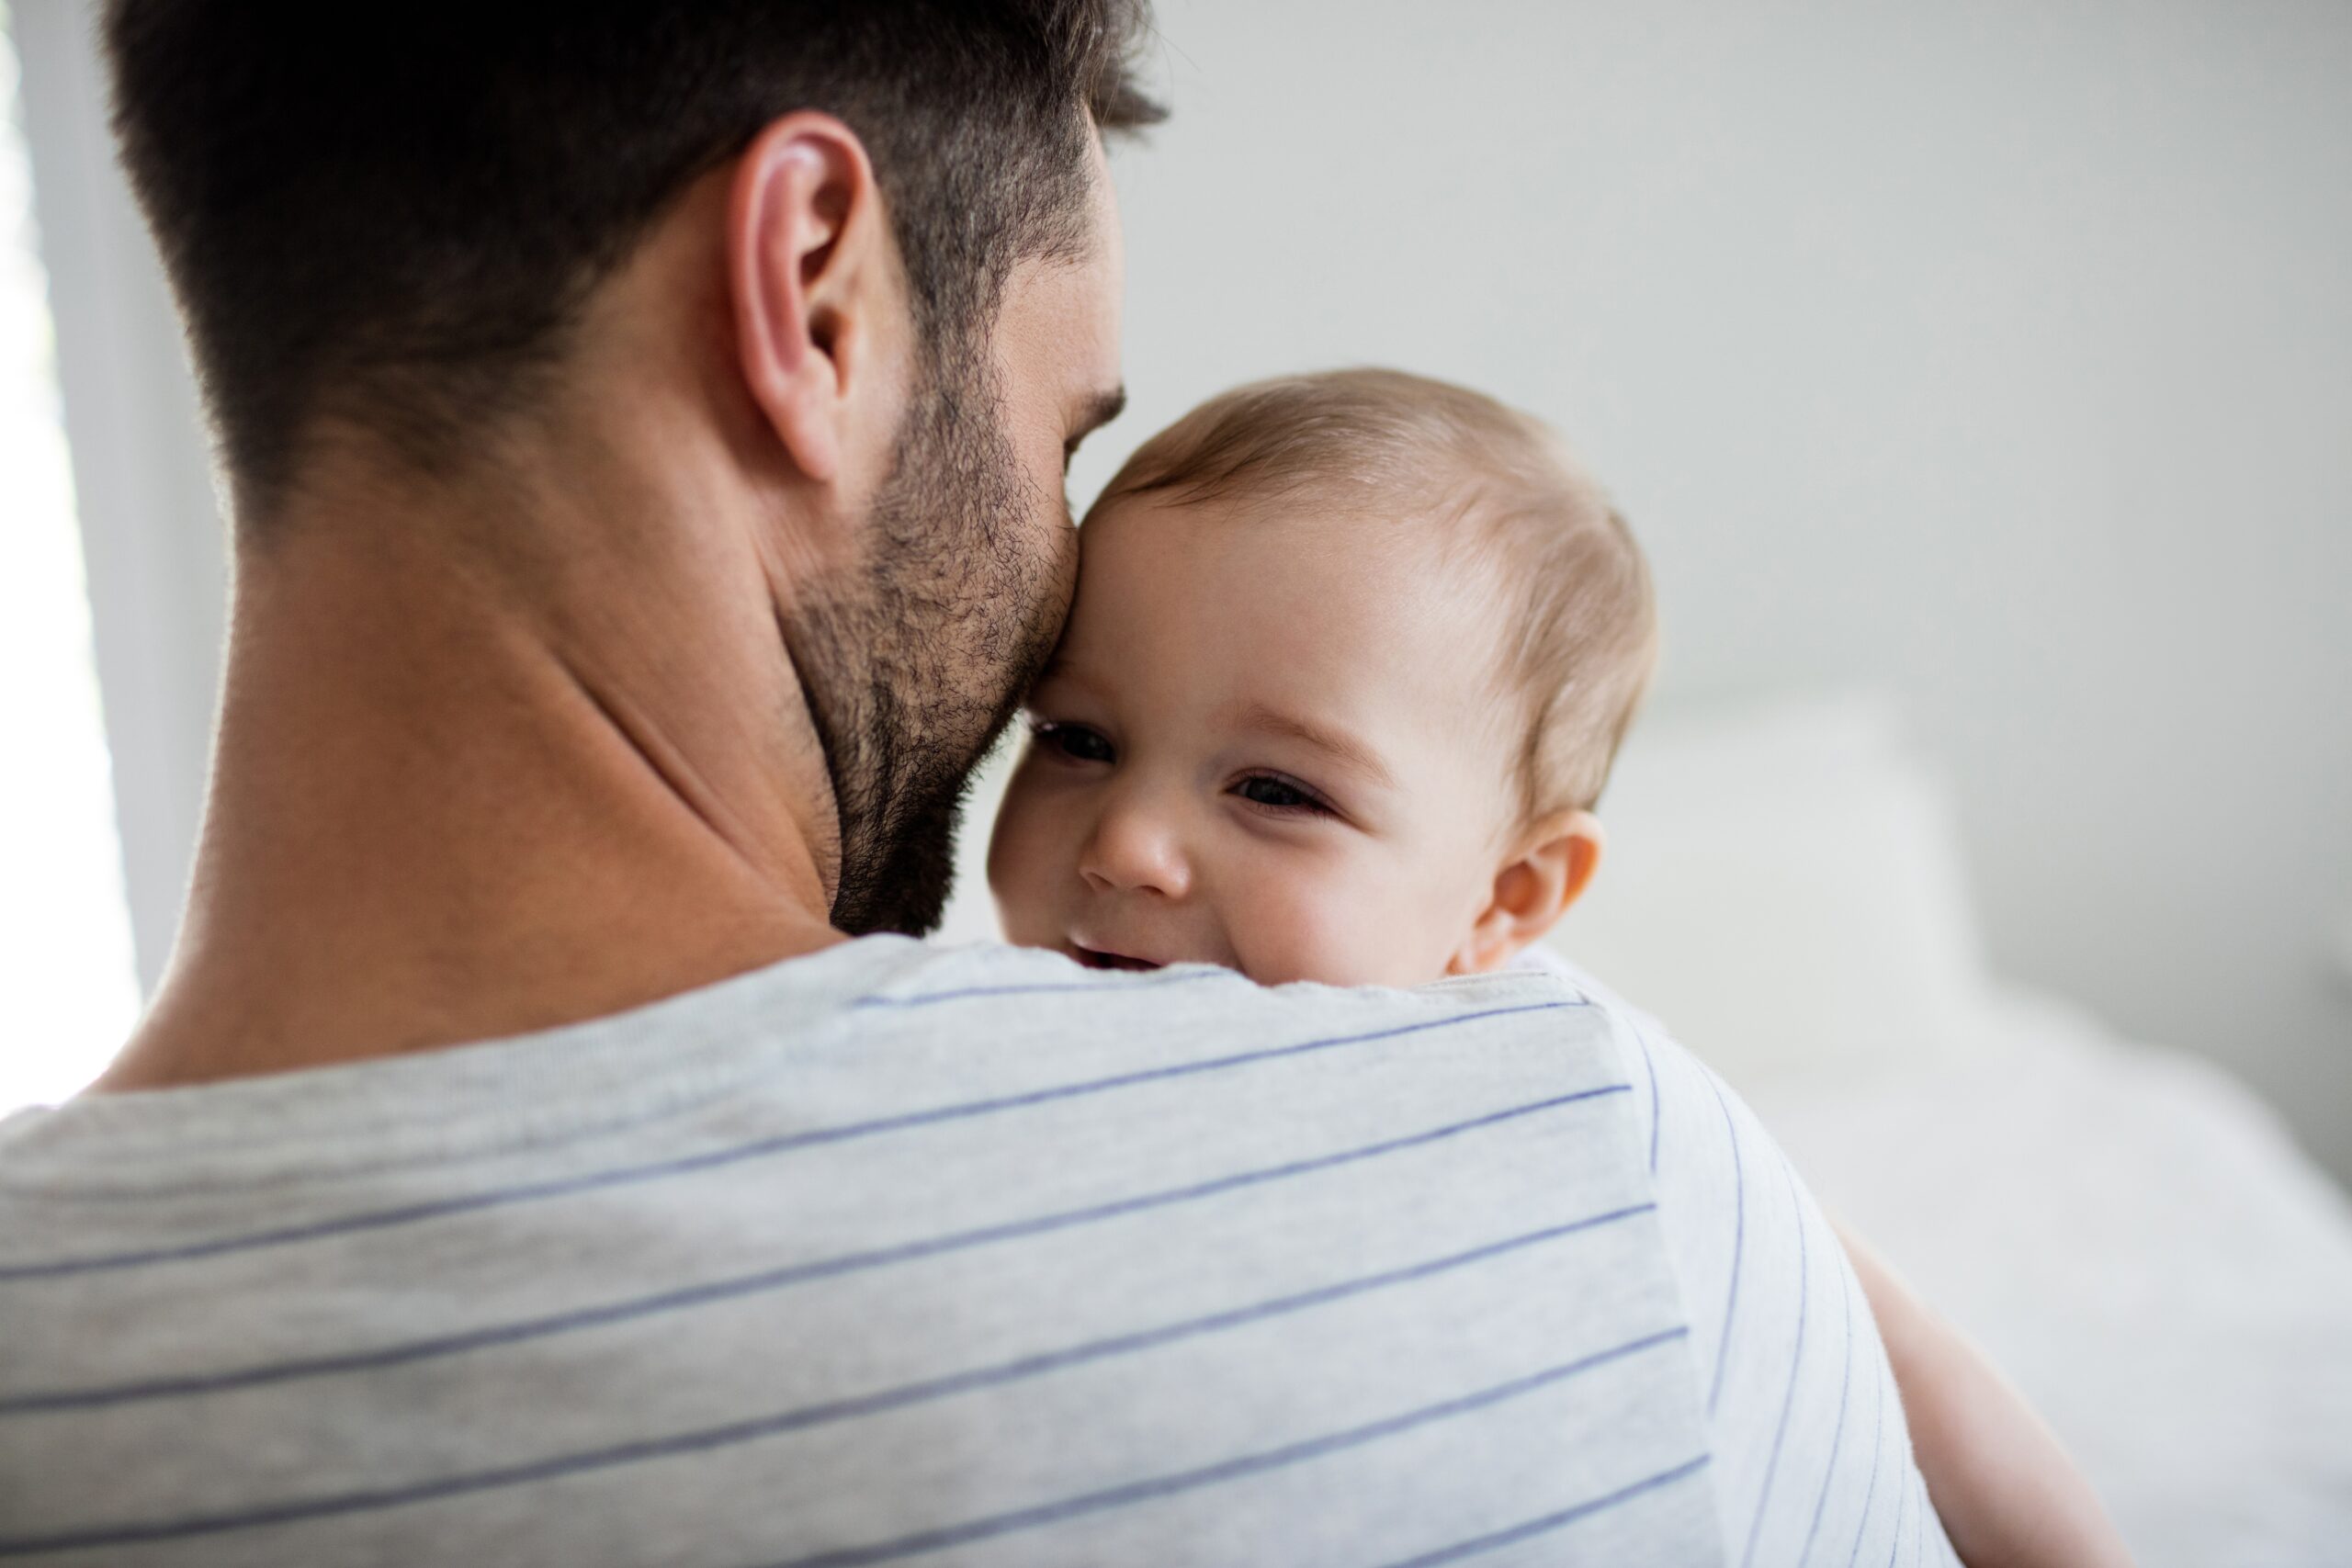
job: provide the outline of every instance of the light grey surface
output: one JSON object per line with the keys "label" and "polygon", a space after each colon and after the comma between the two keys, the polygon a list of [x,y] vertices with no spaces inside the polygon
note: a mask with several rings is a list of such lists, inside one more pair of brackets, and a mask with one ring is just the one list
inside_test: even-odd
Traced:
{"label": "light grey surface", "polygon": [[[1668,628],[1667,698],[1866,680],[1892,682],[1918,719],[1921,748],[1959,785],[1970,868],[1996,969],[2085,1000],[2129,1032],[2209,1053],[2263,1090],[2338,1175],[2352,1174],[2352,987],[2330,964],[2352,890],[2352,7],[2325,2],[1905,5],[1349,0],[1160,0],[1174,120],[1118,161],[1129,235],[1129,415],[1079,459],[1081,499],[1135,441],[1203,395],[1245,376],[1309,365],[1381,359],[1485,385],[1561,423],[1615,487],[1658,564]],[[18,0],[16,15],[61,333],[142,975],[161,965],[192,839],[216,655],[218,556],[176,344],[96,144],[95,85],[74,52],[84,0]]]}
{"label": "light grey surface", "polygon": [[187,1089],[85,1099],[0,1127],[0,1558],[157,1564],[555,1563],[1360,1564],[1450,1562],[1728,1565],[1952,1561],[1919,1482],[1882,1348],[1828,1226],[1757,1122],[1683,1052],[1558,975],[1487,976],[1409,992],[1258,987],[1207,967],[1106,976],[1038,952],[869,939],[612,1018],[529,1038]]}

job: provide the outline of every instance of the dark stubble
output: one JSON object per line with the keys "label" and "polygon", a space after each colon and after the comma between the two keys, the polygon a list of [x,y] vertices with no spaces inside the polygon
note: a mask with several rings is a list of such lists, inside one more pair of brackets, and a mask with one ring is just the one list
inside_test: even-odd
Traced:
{"label": "dark stubble", "polygon": [[937,928],[952,885],[956,838],[968,776],[1008,722],[1049,653],[1070,599],[1076,548],[1058,498],[1035,496],[1020,473],[1002,423],[1001,401],[984,354],[975,349],[941,352],[903,421],[893,465],[865,532],[869,547],[859,564],[818,585],[784,627],[829,771],[839,814],[842,855],[831,920],[851,935],[889,931],[922,935]]}

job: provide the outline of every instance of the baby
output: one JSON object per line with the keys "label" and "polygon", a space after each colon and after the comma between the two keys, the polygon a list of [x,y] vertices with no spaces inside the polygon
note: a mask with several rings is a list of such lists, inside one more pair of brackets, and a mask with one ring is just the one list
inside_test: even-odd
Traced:
{"label": "baby", "polygon": [[[1468,390],[1391,371],[1359,370],[1258,383],[1216,397],[1142,446],[1088,514],[1074,614],[1029,704],[1032,737],[997,819],[988,869],[1007,938],[1111,969],[1198,962],[1235,968],[1259,981],[1408,986],[1521,963],[1594,876],[1605,841],[1593,807],[1655,663],[1657,626],[1648,571],[1626,525],[1592,480],[1539,423]],[[2128,1562],[2097,1501],[2045,1428],[1972,1348],[1849,1237],[1847,1245],[1888,1346],[1921,1467],[1952,1543],[1971,1563]]]}

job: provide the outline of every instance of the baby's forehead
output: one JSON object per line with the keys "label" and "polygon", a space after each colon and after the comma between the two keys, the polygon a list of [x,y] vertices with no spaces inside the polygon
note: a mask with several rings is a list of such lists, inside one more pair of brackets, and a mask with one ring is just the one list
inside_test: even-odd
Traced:
{"label": "baby's forehead", "polygon": [[1484,732],[1498,702],[1508,593],[1490,562],[1476,552],[1448,546],[1442,523],[1400,497],[1388,503],[1352,489],[1335,495],[1283,486],[1198,498],[1151,494],[1118,498],[1091,513],[1081,533],[1081,573],[1069,640],[1088,660],[1147,665],[1162,682],[1213,682],[1235,701],[1312,697],[1340,716],[1403,705],[1454,731]]}
{"label": "baby's forehead", "polygon": [[1493,551],[1481,547],[1437,499],[1363,485],[1284,483],[1259,488],[1231,487],[1201,496],[1148,493],[1111,498],[1090,513],[1080,532],[1080,596],[1089,583],[1153,595],[1259,590],[1332,606],[1380,627],[1459,620],[1453,631],[1490,628],[1508,592]]}

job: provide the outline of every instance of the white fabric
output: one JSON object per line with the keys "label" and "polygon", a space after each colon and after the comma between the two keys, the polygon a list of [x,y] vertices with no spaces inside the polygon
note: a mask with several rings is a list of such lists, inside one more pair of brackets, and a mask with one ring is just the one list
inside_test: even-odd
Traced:
{"label": "white fabric", "polygon": [[1986,1010],[1965,1063],[1847,1082],[1762,1083],[1755,1102],[1826,1205],[1858,1227],[1952,1320],[1984,1346],[2052,1423],[2102,1495],[2143,1568],[2335,1568],[2352,1560],[2352,1203],[2293,1145],[2276,1116],[2230,1077],[2194,1056],[2122,1043],[2074,1010],[2011,997]]}
{"label": "white fabric", "polygon": [[1786,1161],[1735,1097],[1652,1028],[1552,976],[1487,976],[1410,992],[1257,987],[1225,970],[1104,976],[1048,953],[867,939],[619,1016],[523,1039],[181,1090],[88,1100],[0,1126],[0,1560],[140,1563],[848,1564],[1658,1564],[1949,1563],[1858,1288]]}

